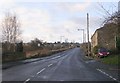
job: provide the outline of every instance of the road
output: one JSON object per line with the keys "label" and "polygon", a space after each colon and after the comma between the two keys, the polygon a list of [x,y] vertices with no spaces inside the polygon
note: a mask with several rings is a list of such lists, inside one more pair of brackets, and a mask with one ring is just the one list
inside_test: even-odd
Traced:
{"label": "road", "polygon": [[89,64],[84,61],[83,56],[84,58],[83,54],[82,50],[81,50],[78,48],[73,48],[75,49],[70,49],[66,51],[56,54],[53,56],[49,58],[47,58],[37,61],[21,65],[12,67],[7,69],[3,70],[3,81],[24,81],[24,83],[25,83],[29,81],[113,81],[113,79],[106,75],[102,73],[101,72],[99,69],[95,69],[95,68],[89,66]]}

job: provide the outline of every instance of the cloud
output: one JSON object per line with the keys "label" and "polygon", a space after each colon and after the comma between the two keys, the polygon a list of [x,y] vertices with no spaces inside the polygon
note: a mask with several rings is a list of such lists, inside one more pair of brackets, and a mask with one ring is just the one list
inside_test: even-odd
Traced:
{"label": "cloud", "polygon": [[82,3],[77,3],[72,5],[68,5],[66,6],[68,10],[72,11],[73,12],[78,11],[82,11],[86,9],[90,4],[90,2],[84,2]]}
{"label": "cloud", "polygon": [[0,0],[0,7],[1,11],[4,11],[5,13],[5,11],[15,7],[16,3],[15,0]]}
{"label": "cloud", "polygon": [[[15,8],[14,11],[15,9],[15,13],[16,11],[19,16],[22,23],[24,27],[35,27],[33,28],[37,27],[41,27],[42,24],[42,26],[46,26],[46,24],[48,24],[50,20],[50,17],[47,11],[41,9],[37,9],[23,8]],[[31,25],[32,24],[34,25]]]}
{"label": "cloud", "polygon": [[16,1],[23,2],[118,2],[120,0],[18,0]]}
{"label": "cloud", "polygon": [[65,11],[74,12],[72,13],[77,12],[83,11],[90,6],[91,2],[76,2],[78,3],[74,2],[75,3],[68,2],[64,2],[66,3],[58,3],[57,6],[59,6],[55,8],[58,10]]}
{"label": "cloud", "polygon": [[23,32],[22,35],[23,40],[26,42],[31,40],[35,38],[43,39],[44,40],[48,40],[48,37],[45,37],[51,33],[51,29],[49,27],[51,26],[50,23],[51,18],[48,12],[45,10],[38,8],[31,8],[18,6],[18,7],[15,8],[10,11],[12,11],[16,12],[21,23],[21,28]]}

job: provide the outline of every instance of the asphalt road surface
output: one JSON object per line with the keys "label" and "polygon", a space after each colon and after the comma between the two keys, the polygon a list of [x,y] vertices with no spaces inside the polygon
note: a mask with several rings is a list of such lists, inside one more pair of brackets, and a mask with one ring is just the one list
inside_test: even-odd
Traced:
{"label": "asphalt road surface", "polygon": [[12,67],[4,70],[2,72],[3,75],[2,78],[3,81],[24,81],[25,83],[29,81],[113,81],[113,79],[109,77],[104,74],[99,70],[91,67],[86,63],[85,62],[83,58],[84,57],[82,52],[79,48],[76,48],[72,49],[56,54],[53,56],[49,58],[47,58],[37,61]]}

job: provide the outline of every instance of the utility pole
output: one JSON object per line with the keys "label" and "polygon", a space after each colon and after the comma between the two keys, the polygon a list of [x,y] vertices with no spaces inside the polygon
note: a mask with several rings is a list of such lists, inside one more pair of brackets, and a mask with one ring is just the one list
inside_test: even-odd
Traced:
{"label": "utility pole", "polygon": [[83,31],[83,44],[85,41],[85,36],[84,29],[78,29],[78,31],[81,30]]}
{"label": "utility pole", "polygon": [[89,14],[87,12],[87,32],[88,44],[88,57],[90,52],[90,51],[89,38]]}

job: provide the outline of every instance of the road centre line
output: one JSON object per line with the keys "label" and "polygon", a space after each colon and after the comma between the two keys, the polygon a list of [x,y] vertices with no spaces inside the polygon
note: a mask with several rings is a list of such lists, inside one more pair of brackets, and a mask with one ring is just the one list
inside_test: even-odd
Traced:
{"label": "road centre line", "polygon": [[55,57],[51,58],[54,59],[61,57],[59,56]]}
{"label": "road centre line", "polygon": [[44,68],[38,72],[37,75],[39,74],[47,68]]}
{"label": "road centre line", "polygon": [[24,83],[28,82],[29,80],[30,82],[30,78],[28,78]]}
{"label": "road centre line", "polygon": [[97,69],[98,71],[111,78],[116,81],[117,81],[117,79],[106,73],[99,69]]}
{"label": "road centre line", "polygon": [[[37,75],[39,74],[47,68],[44,68],[38,72]],[[30,82],[30,78],[27,79],[27,81],[26,79],[24,83],[28,82],[29,80]],[[33,77],[35,76],[30,76]]]}
{"label": "road centre line", "polygon": [[49,64],[48,67],[52,66],[54,64]]}

